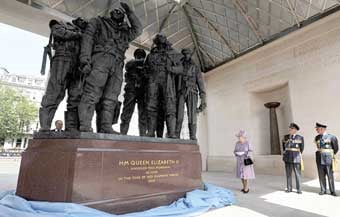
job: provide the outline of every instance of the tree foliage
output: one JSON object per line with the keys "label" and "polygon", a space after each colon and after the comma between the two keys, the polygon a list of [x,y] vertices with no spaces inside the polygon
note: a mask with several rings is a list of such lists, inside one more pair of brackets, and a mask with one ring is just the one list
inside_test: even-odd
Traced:
{"label": "tree foliage", "polygon": [[35,119],[36,121],[38,109],[36,105],[26,97],[20,93],[16,90],[0,83],[0,139],[20,137]]}

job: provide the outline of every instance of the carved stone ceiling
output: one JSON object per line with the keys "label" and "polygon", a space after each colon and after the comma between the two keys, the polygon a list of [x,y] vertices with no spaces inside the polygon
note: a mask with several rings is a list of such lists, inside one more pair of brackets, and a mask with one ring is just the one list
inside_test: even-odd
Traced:
{"label": "carved stone ceiling", "polygon": [[[338,10],[340,1],[332,0],[125,0],[142,20],[144,27],[143,34],[133,42],[133,46],[150,49],[152,45],[152,39],[157,33],[161,32],[165,34],[176,49],[187,48],[193,49],[195,58],[203,71],[207,71],[217,66],[265,44],[290,32],[298,29],[326,15]],[[119,6],[119,0],[20,0],[22,2],[42,10],[63,14],[69,17],[80,17],[90,18],[98,15],[105,16],[112,9]]]}

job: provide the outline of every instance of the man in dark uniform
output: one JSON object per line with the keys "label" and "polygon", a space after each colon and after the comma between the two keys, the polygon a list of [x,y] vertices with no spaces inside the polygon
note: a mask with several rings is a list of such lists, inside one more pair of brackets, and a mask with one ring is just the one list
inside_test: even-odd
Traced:
{"label": "man in dark uniform", "polygon": [[318,170],[318,173],[321,190],[319,194],[322,195],[326,194],[326,176],[328,177],[329,189],[332,196],[337,196],[335,190],[333,170],[335,169],[335,155],[338,151],[338,141],[336,137],[332,135],[327,133],[326,130],[327,126],[323,124],[316,123],[316,132],[319,134],[315,138],[315,142],[317,146],[316,157],[316,162]]}
{"label": "man in dark uniform", "polygon": [[123,110],[121,115],[120,134],[126,135],[128,131],[131,118],[133,114],[136,103],[137,103],[138,108],[139,136],[146,136],[147,126],[146,99],[146,87],[147,83],[146,78],[144,67],[144,61],[146,56],[146,52],[142,49],[136,49],[134,53],[135,59],[128,62],[125,67],[126,68],[125,79],[126,84],[124,88],[125,94],[124,93]]}
{"label": "man in dark uniform", "polygon": [[296,134],[299,129],[300,129],[298,125],[292,122],[289,126],[289,134],[284,136],[284,138],[282,142],[283,146],[283,161],[285,162],[285,166],[287,182],[287,188],[286,193],[292,192],[292,171],[294,171],[296,181],[296,185],[297,193],[299,194],[303,193],[301,191],[300,182],[301,170],[303,166],[302,156],[301,155],[304,149],[304,140],[303,136]]}
{"label": "man in dark uniform", "polygon": [[[186,48],[181,50],[184,57],[181,60],[183,67],[184,73],[178,76],[177,88],[178,92],[178,107],[177,112],[176,135],[179,139],[182,126],[184,114],[184,107],[186,104],[187,110],[189,131],[190,139],[196,140],[197,118],[197,114],[198,110],[203,111],[206,107],[206,96],[204,84],[202,74],[199,69],[199,67],[195,64],[191,58],[192,53],[191,50]],[[198,95],[200,96],[201,103],[197,111]]]}
{"label": "man in dark uniform", "polygon": [[[87,74],[82,96],[78,109],[80,124],[79,131],[86,132],[92,132],[91,121],[95,110],[96,104],[100,102],[100,110],[97,115],[99,119],[100,127],[97,131],[103,133],[115,133],[112,128],[112,124],[114,116],[115,107],[118,102],[118,97],[120,93],[123,77],[123,69],[125,54],[130,42],[139,36],[142,32],[142,25],[135,14],[126,3],[120,2],[123,9],[117,8],[110,12],[110,17],[100,17],[92,18],[88,24],[82,39],[80,59],[83,74]],[[124,22],[125,13],[131,26]]]}
{"label": "man in dark uniform", "polygon": [[[174,77],[175,74],[183,71],[182,66],[180,61],[181,55],[171,47],[170,43],[164,35],[159,34],[155,36],[154,41],[155,47],[150,52],[145,62],[145,66],[148,73],[148,93],[147,98],[148,128],[147,136],[151,137],[155,137],[156,128],[160,129],[159,117],[165,117],[167,129],[167,136],[170,138],[176,138],[175,132],[176,122],[176,93]],[[160,114],[162,111],[164,112],[164,116]],[[163,110],[159,108],[161,106]]]}
{"label": "man in dark uniform", "polygon": [[65,131],[78,131],[78,115],[77,110],[81,93],[81,89],[79,84],[80,80],[80,76],[78,72],[79,62],[80,42],[82,34],[82,30],[84,30],[86,26],[86,21],[81,18],[77,18],[70,23],[65,23],[54,20],[51,20],[49,25],[51,30],[51,35],[53,43],[52,46],[55,51],[55,53],[51,61],[51,65],[50,74],[45,94],[42,100],[39,112],[39,118],[41,127],[39,131],[49,131],[54,116],[58,106],[64,98],[66,89],[68,90],[67,109],[65,113]]}

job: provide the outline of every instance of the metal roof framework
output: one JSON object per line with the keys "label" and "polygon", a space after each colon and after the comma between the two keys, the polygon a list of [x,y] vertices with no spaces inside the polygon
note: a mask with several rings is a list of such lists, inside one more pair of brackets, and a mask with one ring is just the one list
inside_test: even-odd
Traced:
{"label": "metal roof framework", "polygon": [[[148,50],[152,47],[152,39],[158,33],[164,33],[176,49],[191,48],[194,52],[194,58],[200,66],[202,71],[206,72],[220,65],[238,57],[271,41],[336,11],[340,9],[340,0],[125,0],[135,12],[142,22],[144,27],[143,34],[133,41],[132,45]],[[119,6],[120,0],[16,0],[34,7],[52,13],[57,13],[72,17],[79,17],[90,18],[96,16],[107,16],[110,10]]]}

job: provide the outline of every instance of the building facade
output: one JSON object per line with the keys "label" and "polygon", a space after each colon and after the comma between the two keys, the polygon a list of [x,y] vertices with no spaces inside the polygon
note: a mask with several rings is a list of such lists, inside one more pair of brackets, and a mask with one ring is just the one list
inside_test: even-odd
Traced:
{"label": "building facade", "polygon": [[[31,101],[35,103],[38,108],[45,90],[45,81],[44,77],[40,76],[34,76],[14,74],[10,73],[4,68],[0,68],[0,81],[2,84],[12,88],[16,90],[24,96],[25,96]],[[33,136],[33,131],[37,130],[39,126],[38,119],[38,112],[37,115],[36,120],[32,122],[28,128],[26,128],[23,137],[19,138],[7,138],[0,142],[0,149],[24,149],[27,147],[28,141]]]}

